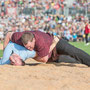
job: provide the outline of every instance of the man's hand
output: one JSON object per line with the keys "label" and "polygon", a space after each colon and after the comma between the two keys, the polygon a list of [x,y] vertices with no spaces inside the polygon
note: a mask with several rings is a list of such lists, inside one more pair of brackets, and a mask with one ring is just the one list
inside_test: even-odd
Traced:
{"label": "man's hand", "polygon": [[12,65],[19,66],[25,65],[25,64],[22,60],[20,56],[14,53],[14,54],[11,55],[9,59],[10,59]]}
{"label": "man's hand", "polygon": [[60,39],[56,36],[54,36],[53,44],[54,43],[56,43],[57,44],[59,40]]}

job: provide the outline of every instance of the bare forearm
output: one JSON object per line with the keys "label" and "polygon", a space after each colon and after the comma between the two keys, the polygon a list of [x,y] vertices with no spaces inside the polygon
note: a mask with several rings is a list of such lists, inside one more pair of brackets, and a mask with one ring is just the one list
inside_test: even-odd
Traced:
{"label": "bare forearm", "polygon": [[59,40],[59,38],[55,36],[52,44],[50,47],[49,52],[50,53],[54,48],[58,42]]}
{"label": "bare forearm", "polygon": [[11,39],[11,37],[13,33],[14,32],[8,32],[5,38],[3,46],[3,50],[5,48]]}
{"label": "bare forearm", "polygon": [[36,61],[46,63],[48,60],[48,55],[42,58],[40,57],[36,57],[34,58]]}
{"label": "bare forearm", "polygon": [[56,45],[56,43],[53,43],[50,47],[49,53],[53,50]]}
{"label": "bare forearm", "polygon": [[3,46],[3,49],[6,47],[10,40],[9,38],[5,38]]}
{"label": "bare forearm", "polygon": [[39,59],[35,59],[36,61],[46,63],[44,61]]}

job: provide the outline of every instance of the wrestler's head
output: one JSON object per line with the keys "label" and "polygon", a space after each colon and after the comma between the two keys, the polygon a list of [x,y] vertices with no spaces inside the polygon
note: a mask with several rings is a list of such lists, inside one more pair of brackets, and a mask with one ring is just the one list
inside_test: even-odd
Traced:
{"label": "wrestler's head", "polygon": [[14,54],[11,55],[9,59],[10,59],[11,65],[20,66],[26,65],[25,64],[24,60],[23,62],[20,56],[14,53]]}

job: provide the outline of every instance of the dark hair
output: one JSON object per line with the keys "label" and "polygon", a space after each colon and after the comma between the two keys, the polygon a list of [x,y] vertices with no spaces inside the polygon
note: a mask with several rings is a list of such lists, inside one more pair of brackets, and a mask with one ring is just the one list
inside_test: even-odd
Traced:
{"label": "dark hair", "polygon": [[21,36],[21,40],[24,45],[26,45],[28,42],[29,40],[31,43],[34,37],[34,35],[30,32],[26,32]]}

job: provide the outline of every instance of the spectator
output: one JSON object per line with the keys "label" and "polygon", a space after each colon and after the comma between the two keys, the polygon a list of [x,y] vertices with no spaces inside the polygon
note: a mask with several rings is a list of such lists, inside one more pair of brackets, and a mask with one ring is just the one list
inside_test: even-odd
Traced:
{"label": "spectator", "polygon": [[89,45],[88,41],[89,43],[88,39],[88,36],[90,28],[90,24],[87,22],[86,21],[85,30],[85,37],[86,45]]}

